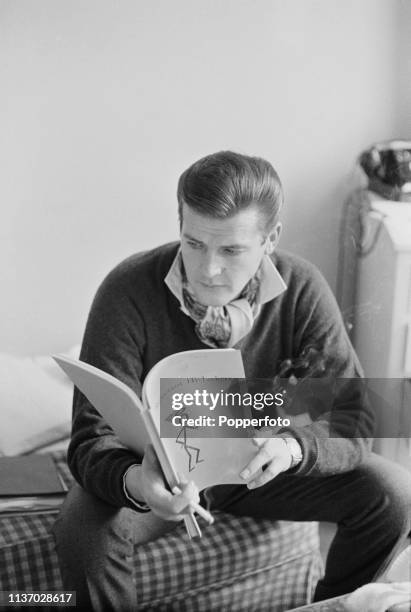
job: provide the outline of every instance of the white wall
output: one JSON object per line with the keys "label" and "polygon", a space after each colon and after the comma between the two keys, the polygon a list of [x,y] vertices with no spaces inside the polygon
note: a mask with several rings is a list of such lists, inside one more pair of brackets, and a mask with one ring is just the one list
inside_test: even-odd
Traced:
{"label": "white wall", "polygon": [[397,100],[396,117],[396,136],[411,140],[411,0],[400,0],[399,10],[397,10],[397,29],[398,35],[396,49],[397,47],[396,68],[398,81],[399,93]]}
{"label": "white wall", "polygon": [[0,351],[30,353],[60,350],[80,339],[90,301],[101,278],[117,262],[129,254],[177,237],[175,188],[179,174],[196,158],[223,148],[270,158],[283,180],[287,202],[284,218],[286,228],[282,245],[318,263],[333,287],[337,266],[337,240],[339,216],[356,155],[370,143],[397,135],[407,112],[398,113],[398,34],[407,8],[401,0],[151,0],[0,0],[0,163],[1,171],[0,192]]}

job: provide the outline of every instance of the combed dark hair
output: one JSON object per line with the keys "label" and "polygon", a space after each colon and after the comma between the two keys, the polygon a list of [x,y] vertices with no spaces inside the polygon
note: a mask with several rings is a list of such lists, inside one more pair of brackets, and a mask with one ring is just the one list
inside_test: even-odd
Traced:
{"label": "combed dark hair", "polygon": [[281,183],[277,173],[269,162],[261,158],[248,156],[229,151],[223,151],[204,157],[193,164],[179,178],[177,194],[180,225],[182,224],[182,212],[184,203],[199,214],[219,218],[226,218],[231,216],[253,204],[258,208],[264,221],[264,229],[269,230],[273,228],[277,220],[283,200],[283,192]]}

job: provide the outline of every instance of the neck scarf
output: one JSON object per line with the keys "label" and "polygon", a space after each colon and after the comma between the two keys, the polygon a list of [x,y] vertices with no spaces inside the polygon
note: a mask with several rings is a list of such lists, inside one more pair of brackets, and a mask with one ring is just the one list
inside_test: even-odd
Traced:
{"label": "neck scarf", "polygon": [[269,301],[280,294],[286,289],[286,285],[269,257],[265,255],[255,275],[246,285],[239,296],[226,305],[222,306],[209,306],[202,304],[196,299],[187,279],[180,249],[165,279],[166,284],[179,301],[181,310],[194,321],[196,334],[203,343],[214,348],[223,348],[232,347],[240,341],[251,329],[261,309],[262,304]]}
{"label": "neck scarf", "polygon": [[233,328],[239,329],[247,327],[251,328],[252,324],[260,309],[256,301],[261,279],[261,272],[259,268],[253,278],[246,284],[239,297],[224,306],[207,306],[196,300],[187,279],[181,257],[182,293],[185,307],[196,324],[195,328],[198,336],[205,344],[215,348],[225,348],[229,345]]}

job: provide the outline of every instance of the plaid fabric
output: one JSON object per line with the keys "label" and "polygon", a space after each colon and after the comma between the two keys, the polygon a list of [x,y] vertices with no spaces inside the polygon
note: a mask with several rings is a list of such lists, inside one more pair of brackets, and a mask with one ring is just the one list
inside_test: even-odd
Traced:
{"label": "plaid fabric", "polygon": [[10,541],[8,545],[3,545],[3,532],[1,539],[0,562],[0,590],[54,590],[62,588],[61,578],[55,551],[53,538],[49,532],[57,514],[53,514],[27,515],[1,520],[1,531],[5,530]]}
{"label": "plaid fabric", "polygon": [[316,584],[322,573],[322,565],[318,550],[317,523],[301,523],[262,521],[215,512],[216,522],[211,528],[205,528],[202,539],[189,541],[182,527],[154,542],[150,542],[135,550],[135,573],[138,592],[139,610],[144,610],[206,612],[213,610],[260,611],[280,612],[310,601]]}
{"label": "plaid fabric", "polygon": [[[63,588],[53,538],[51,534],[51,528],[55,520],[58,509],[51,512],[41,512],[0,516],[0,590],[55,590]],[[65,460],[65,451],[59,451],[52,455],[58,470],[65,484],[69,487],[73,480]]]}
{"label": "plaid fabric", "polygon": [[[188,540],[183,526],[155,541],[136,548],[134,556],[135,580],[140,610],[207,612],[214,610],[261,611],[280,612],[309,602],[316,584],[323,570],[318,547],[317,523],[302,523],[259,521],[246,517],[237,517],[217,512],[214,526],[204,527],[202,539]],[[58,590],[63,588],[51,529],[56,513],[42,513],[0,517],[0,590]],[[60,473],[68,486],[72,481],[63,452],[52,454]]]}

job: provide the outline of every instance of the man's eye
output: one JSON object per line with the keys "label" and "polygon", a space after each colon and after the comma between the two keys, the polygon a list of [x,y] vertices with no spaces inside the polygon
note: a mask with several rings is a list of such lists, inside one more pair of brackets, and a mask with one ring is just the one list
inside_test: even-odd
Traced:
{"label": "man's eye", "polygon": [[201,248],[201,244],[191,241],[187,241],[188,246],[189,246],[194,249],[199,249]]}
{"label": "man's eye", "polygon": [[224,251],[226,254],[231,255],[238,255],[242,252],[236,249],[230,248],[225,248]]}

